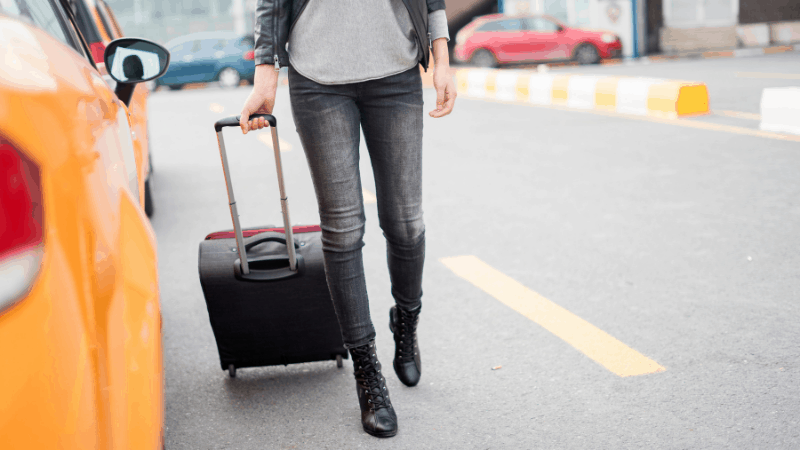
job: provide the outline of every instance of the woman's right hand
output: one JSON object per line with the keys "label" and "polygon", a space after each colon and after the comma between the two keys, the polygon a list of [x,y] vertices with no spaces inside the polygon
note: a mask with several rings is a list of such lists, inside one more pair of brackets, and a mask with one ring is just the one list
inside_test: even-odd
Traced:
{"label": "woman's right hand", "polygon": [[274,70],[273,66],[269,64],[261,64],[256,66],[253,89],[245,102],[241,113],[240,122],[240,126],[244,135],[251,130],[257,130],[269,126],[264,118],[257,118],[250,121],[250,116],[254,114],[271,114],[274,106],[279,72]]}

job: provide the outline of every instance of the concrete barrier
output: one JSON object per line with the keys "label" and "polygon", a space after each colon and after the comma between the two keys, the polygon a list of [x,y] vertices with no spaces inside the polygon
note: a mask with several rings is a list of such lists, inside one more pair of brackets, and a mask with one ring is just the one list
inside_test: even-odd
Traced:
{"label": "concrete barrier", "polygon": [[708,89],[704,83],[645,78],[539,73],[528,71],[497,69],[459,69],[455,74],[458,92],[469,97],[524,102],[539,105],[556,105],[585,110],[599,110],[629,114],[674,118],[709,113]]}
{"label": "concrete barrier", "polygon": [[780,88],[768,88],[763,90],[760,104],[761,112],[761,118],[760,129],[766,131],[796,134],[800,135],[800,87],[782,87]]}

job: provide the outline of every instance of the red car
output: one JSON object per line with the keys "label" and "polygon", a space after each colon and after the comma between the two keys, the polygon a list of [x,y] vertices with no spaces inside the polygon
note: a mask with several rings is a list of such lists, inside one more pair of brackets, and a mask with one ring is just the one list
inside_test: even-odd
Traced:
{"label": "red car", "polygon": [[619,57],[622,51],[622,45],[618,36],[608,32],[583,30],[569,27],[551,16],[526,16],[522,17],[495,14],[478,17],[456,34],[455,59],[461,62],[468,62],[481,67],[493,67],[502,64],[537,61],[572,60],[582,64],[594,64],[605,58]]}

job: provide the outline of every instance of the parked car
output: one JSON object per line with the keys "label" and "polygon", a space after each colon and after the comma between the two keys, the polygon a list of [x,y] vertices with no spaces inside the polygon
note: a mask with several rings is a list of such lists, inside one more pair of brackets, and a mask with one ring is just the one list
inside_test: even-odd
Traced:
{"label": "parked car", "polygon": [[[105,48],[112,40],[125,37],[111,9],[104,0],[69,0],[80,32],[88,43],[95,63],[106,81],[113,89],[115,82],[108,74],[103,61]],[[142,204],[148,217],[153,216],[154,210],[151,176],[152,172],[152,162],[147,123],[147,102],[149,94],[147,83],[141,83],[135,90],[129,109],[131,117],[131,126],[134,138],[134,148],[140,186],[139,190]]]}
{"label": "parked car", "polygon": [[600,31],[592,31],[569,27],[556,19],[545,15],[516,17],[499,14],[478,17],[457,33],[454,54],[455,59],[460,62],[468,62],[481,67],[495,67],[502,64],[567,60],[573,60],[581,64],[594,64],[605,58],[613,58],[621,55],[622,45],[618,36],[612,33]]}
{"label": "parked car", "polygon": [[242,36],[230,31],[196,33],[180,37],[170,41],[165,45],[172,55],[170,66],[166,74],[157,80],[156,86],[165,86],[175,90],[183,88],[186,84],[218,81],[223,88],[232,88],[240,85],[242,80],[253,82],[255,72],[254,53],[254,41],[252,36]]}
{"label": "parked car", "polygon": [[0,375],[0,447],[4,450],[31,449],[162,450],[164,417],[161,324],[154,232],[140,204],[138,177],[127,107],[136,82],[144,82],[165,72],[169,56],[164,48],[139,38],[110,41],[104,56],[118,82],[114,90],[105,82],[65,0],[0,0],[0,182],[0,358],[4,362]]}

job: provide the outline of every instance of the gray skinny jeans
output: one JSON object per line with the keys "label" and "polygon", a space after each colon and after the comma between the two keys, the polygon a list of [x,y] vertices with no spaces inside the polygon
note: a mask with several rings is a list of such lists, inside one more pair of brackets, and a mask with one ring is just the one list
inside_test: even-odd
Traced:
{"label": "gray skinny jeans", "polygon": [[310,80],[289,66],[289,82],[292,113],[309,165],[319,207],[326,278],[342,332],[345,348],[351,348],[365,344],[376,337],[370,316],[362,256],[365,216],[359,167],[359,128],[362,127],[374,174],[380,226],[386,239],[388,265],[391,281],[391,292],[397,304],[405,308],[415,308],[421,304],[421,287],[425,248],[424,229],[421,204],[421,176],[423,107],[421,79],[418,67],[396,75],[364,82],[336,85],[323,85]]}

